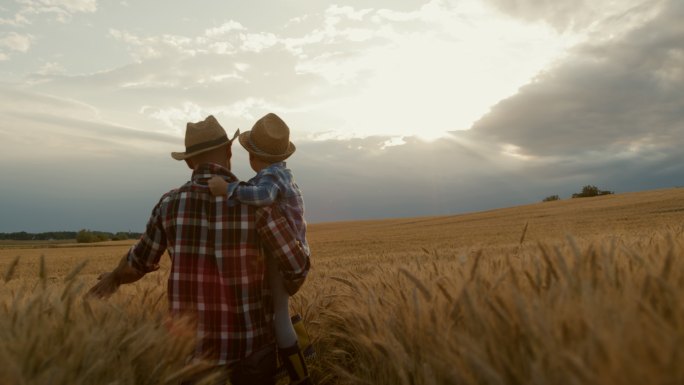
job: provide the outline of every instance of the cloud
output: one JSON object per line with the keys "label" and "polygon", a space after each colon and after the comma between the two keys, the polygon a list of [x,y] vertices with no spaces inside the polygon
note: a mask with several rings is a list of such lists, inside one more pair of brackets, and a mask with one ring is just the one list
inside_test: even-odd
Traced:
{"label": "cloud", "polygon": [[0,19],[0,24],[4,24],[18,26],[33,24],[35,17],[42,15],[47,15],[53,17],[58,21],[64,23],[69,22],[75,14],[82,13],[93,13],[97,11],[97,0],[15,0],[20,6],[12,18],[8,19]]}
{"label": "cloud", "polygon": [[547,27],[526,25],[491,13],[475,1],[453,2],[434,0],[419,6],[399,11],[393,8],[357,8],[346,6],[331,6],[298,18],[295,24],[268,30],[254,30],[233,19],[203,27],[194,34],[147,34],[119,28],[109,29],[109,38],[130,52],[132,63],[108,70],[76,76],[47,71],[27,77],[34,90],[47,94],[66,95],[84,100],[107,113],[112,105],[127,114],[106,116],[111,121],[118,121],[124,126],[150,126],[175,134],[184,126],[183,119],[196,119],[199,111],[216,113],[242,127],[250,125],[252,120],[273,109],[286,113],[295,122],[299,132],[309,135],[334,130],[338,136],[351,137],[371,134],[414,135],[418,127],[420,136],[434,138],[454,129],[466,129],[498,100],[512,94],[572,43],[572,38],[560,37]]}
{"label": "cloud", "polygon": [[23,14],[19,13],[18,13],[9,18],[4,18],[0,17],[0,25],[1,25],[16,26],[14,27],[30,24],[29,20]]}
{"label": "cloud", "polygon": [[14,32],[9,32],[0,34],[0,57],[4,57],[6,61],[10,57],[12,53],[26,53],[30,48],[34,39],[33,35],[27,34],[21,34]]}
{"label": "cloud", "polygon": [[[320,15],[306,15],[296,18],[296,24],[307,22],[307,28],[302,31],[293,31],[287,26],[277,33],[264,31],[250,31],[238,21],[229,20],[216,27],[206,28],[202,34],[194,36],[183,36],[166,34],[155,36],[143,36],[124,30],[110,29],[110,36],[128,45],[135,59],[139,61],[151,58],[165,57],[177,55],[188,56],[203,54],[215,54],[233,56],[248,53],[259,53],[267,49],[289,51],[299,59],[310,57],[316,57],[329,52],[335,52],[336,44],[349,53],[354,44],[360,50],[400,37],[402,33],[397,31],[392,27],[393,17],[387,16],[387,12],[395,12],[384,9],[367,9],[357,10],[352,7],[331,5]],[[416,28],[403,20],[397,24],[402,30],[407,32]],[[430,14],[435,14],[446,9],[435,7],[424,7]],[[435,20],[431,17],[427,16],[419,21],[426,24]],[[370,18],[374,20],[373,24],[369,24]],[[419,19],[412,15],[410,19]]]}
{"label": "cloud", "polygon": [[169,144],[178,142],[178,137],[155,132],[126,127],[103,119],[98,110],[92,106],[80,102],[22,90],[10,84],[5,83],[0,91],[0,115],[3,121],[3,128],[0,132],[0,137],[3,147],[3,157],[17,161],[35,158],[36,148],[40,148],[40,157],[71,159],[75,157],[88,158],[99,158],[128,153],[144,148],[148,151],[159,151]]}
{"label": "cloud", "polygon": [[55,62],[46,62],[37,72],[37,74],[43,75],[62,74],[66,71],[65,70],[63,66],[59,63]]}
{"label": "cloud", "polygon": [[554,160],[577,157],[595,159],[628,158],[638,159],[658,152],[669,153],[684,145],[684,41],[684,31],[681,27],[681,19],[684,15],[684,5],[677,1],[669,1],[658,16],[620,39],[607,42],[587,43],[576,48],[566,60],[538,77],[534,82],[522,88],[518,94],[494,106],[491,112],[474,125],[471,134],[476,140],[491,141],[516,148],[519,154]]}
{"label": "cloud", "polygon": [[[255,119],[270,111],[302,111],[291,100],[308,100],[311,87],[316,84],[316,79],[309,75],[296,75],[295,70],[295,59],[285,50],[270,50],[260,53],[247,52],[233,57],[219,54],[201,54],[185,57],[181,56],[150,59],[114,70],[80,76],[54,75],[35,75],[30,78],[34,90],[53,95],[71,95],[98,107],[108,120],[120,122],[123,126],[152,128],[176,134],[184,128],[187,121],[193,121],[201,115],[214,114],[240,127],[251,126]],[[309,125],[313,125],[306,116],[306,112],[299,112]],[[117,105],[116,111],[109,109],[110,105]],[[273,66],[274,61],[280,65]]]}
{"label": "cloud", "polygon": [[208,112],[198,105],[191,102],[185,102],[182,108],[166,108],[168,109],[151,108],[146,106],[141,109],[141,113],[146,114],[153,118],[160,120],[168,127],[172,129],[178,130],[179,133],[183,133],[184,125],[188,122],[194,122],[202,120],[204,117],[217,112]]}
{"label": "cloud", "polygon": [[40,0],[36,1],[28,0],[22,0],[20,1],[26,4],[31,4],[38,7],[42,6],[47,7],[54,7],[62,9],[65,11],[73,13],[81,12],[84,13],[91,13],[97,11],[97,0]]}
{"label": "cloud", "polygon": [[240,23],[233,20],[229,20],[218,27],[212,28],[205,30],[205,36],[210,37],[220,36],[228,34],[234,31],[244,31],[245,27]]}
{"label": "cloud", "polygon": [[249,52],[258,53],[279,43],[279,39],[275,34],[264,32],[253,33],[249,32],[238,22],[231,20],[217,27],[206,29],[202,35],[189,37],[177,35],[166,34],[158,36],[139,36],[129,32],[116,29],[109,29],[109,35],[115,39],[126,43],[137,61],[141,61],[146,59],[177,55],[192,56],[204,54],[233,55],[243,52]]}
{"label": "cloud", "polygon": [[[0,8],[0,13],[14,13],[9,17],[0,17],[0,26],[7,26],[17,28],[22,31],[37,21],[41,22],[45,20],[38,20],[41,15],[53,16],[57,20],[64,23],[69,22],[74,14],[79,13],[92,13],[96,11],[97,7],[97,0],[16,0],[18,8],[8,9]],[[0,61],[7,61],[11,59],[13,54],[20,53],[25,54],[31,49],[34,42],[43,37],[38,34],[38,38],[32,34],[15,31],[0,32]]]}
{"label": "cloud", "polygon": [[628,21],[629,15],[639,8],[650,8],[657,7],[663,1],[625,0],[618,1],[606,0],[585,1],[561,0],[485,0],[501,11],[514,17],[533,22],[542,21],[547,23],[560,31],[582,31],[587,29],[600,28],[605,32],[607,25],[615,27],[619,24]]}

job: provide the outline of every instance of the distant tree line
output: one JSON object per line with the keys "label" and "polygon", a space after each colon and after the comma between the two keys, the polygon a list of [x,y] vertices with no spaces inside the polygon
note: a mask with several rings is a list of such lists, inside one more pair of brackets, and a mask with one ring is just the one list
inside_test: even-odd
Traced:
{"label": "distant tree line", "polygon": [[[606,195],[614,194],[614,191],[602,190],[597,187],[593,185],[587,185],[582,188],[581,193],[573,193],[571,197],[573,198],[577,198],[592,197]],[[556,201],[562,199],[557,195],[550,195],[543,199],[543,202]]]}
{"label": "distant tree line", "polygon": [[140,237],[141,233],[121,232],[115,233],[97,231],[93,231],[85,229],[82,229],[77,233],[75,238],[78,243],[91,243],[112,240],[119,240],[136,239]]}
{"label": "distant tree line", "polygon": [[24,231],[20,232],[4,233],[0,233],[0,240],[15,240],[20,241],[43,240],[75,240],[79,243],[88,243],[111,240],[117,240],[136,239],[140,237],[142,233],[126,232],[120,232],[114,233],[108,232],[94,231],[83,229],[77,232],[73,231],[45,232],[39,233],[29,233]]}
{"label": "distant tree line", "polygon": [[5,233],[0,233],[0,240],[72,240],[76,238],[77,232],[71,231],[52,232],[36,233],[30,233],[23,231],[19,232]]}

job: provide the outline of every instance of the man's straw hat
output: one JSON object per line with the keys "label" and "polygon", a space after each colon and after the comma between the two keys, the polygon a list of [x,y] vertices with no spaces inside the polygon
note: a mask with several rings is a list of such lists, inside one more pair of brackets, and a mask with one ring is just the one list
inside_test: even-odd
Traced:
{"label": "man's straw hat", "polygon": [[269,113],[257,121],[252,128],[252,130],[242,133],[239,137],[240,144],[249,152],[264,160],[275,162],[284,160],[294,153],[296,149],[294,144],[289,141],[289,128],[285,122],[274,113]]}
{"label": "man's straw hat", "polygon": [[172,159],[180,160],[184,160],[194,156],[220,147],[232,142],[239,133],[239,129],[235,134],[233,138],[229,139],[224,129],[214,117],[210,115],[205,120],[195,123],[188,122],[186,126],[185,139],[186,152],[171,152]]}

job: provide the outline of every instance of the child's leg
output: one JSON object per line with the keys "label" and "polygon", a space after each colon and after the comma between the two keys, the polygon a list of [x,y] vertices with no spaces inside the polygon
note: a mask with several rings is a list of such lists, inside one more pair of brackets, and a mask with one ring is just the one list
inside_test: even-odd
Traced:
{"label": "child's leg", "polygon": [[267,266],[269,283],[271,290],[273,300],[274,312],[274,323],[277,345],[282,348],[291,346],[297,342],[297,336],[289,316],[289,296],[285,290],[282,277],[278,270],[277,261],[273,258],[269,257]]}
{"label": "child's leg", "polygon": [[297,335],[291,321],[289,314],[289,297],[283,285],[283,280],[278,268],[277,261],[273,258],[267,257],[267,273],[272,294],[274,309],[274,324],[276,339],[281,357],[292,383],[299,383],[303,384],[308,383],[308,371],[305,361],[298,343]]}

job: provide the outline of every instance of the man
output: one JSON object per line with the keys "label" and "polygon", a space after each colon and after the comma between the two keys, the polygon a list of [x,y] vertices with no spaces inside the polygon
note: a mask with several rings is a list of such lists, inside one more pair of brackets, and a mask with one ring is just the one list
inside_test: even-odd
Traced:
{"label": "man", "polygon": [[261,246],[276,257],[285,280],[295,287],[302,284],[310,266],[309,258],[297,240],[296,235],[278,209],[274,206],[258,208],[212,196],[206,182],[217,175],[231,182],[238,180],[230,171],[231,145],[237,134],[230,140],[214,116],[209,116],[204,121],[187,124],[185,138],[186,151],[171,153],[175,160],[184,160],[193,171],[192,180],[162,196],[159,202],[154,208],[145,233],[111,273],[103,274],[89,293],[99,297],[106,297],[115,292],[120,284],[135,282],[147,273],[158,269],[161,255],[167,250],[171,259],[171,269],[168,281],[168,301],[172,315],[188,315],[196,320],[198,344],[194,356],[212,361],[230,371],[230,379],[232,384],[271,384],[276,362],[272,321],[272,306],[265,276],[265,258],[260,254]]}

